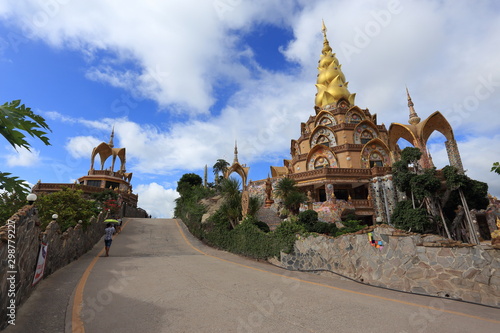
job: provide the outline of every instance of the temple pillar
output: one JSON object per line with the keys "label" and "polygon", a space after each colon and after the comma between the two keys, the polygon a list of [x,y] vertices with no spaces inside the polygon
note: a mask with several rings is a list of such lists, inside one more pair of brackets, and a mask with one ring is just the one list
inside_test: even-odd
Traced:
{"label": "temple pillar", "polygon": [[464,171],[461,159],[456,140],[452,139],[445,142],[445,145],[450,165],[456,168],[460,174],[464,174]]}
{"label": "temple pillar", "polygon": [[326,184],[325,186],[326,200],[328,201],[332,201],[336,199],[335,196],[334,192],[334,188],[333,184],[329,183],[331,184]]}

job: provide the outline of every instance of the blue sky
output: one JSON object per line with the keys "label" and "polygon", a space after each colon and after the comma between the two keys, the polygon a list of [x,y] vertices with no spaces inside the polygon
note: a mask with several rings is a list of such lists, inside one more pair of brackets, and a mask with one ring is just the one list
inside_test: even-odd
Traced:
{"label": "blue sky", "polygon": [[[351,92],[357,93],[356,104],[378,114],[378,123],[407,123],[408,115],[405,87],[409,88],[417,113],[424,119],[438,109],[452,123],[467,174],[473,178],[487,182],[493,195],[500,196],[500,177],[490,172],[492,163],[500,160],[499,108],[500,68],[499,64],[500,8],[496,1],[406,1],[260,0],[250,1],[238,0],[132,1],[24,0],[1,2],[0,8],[0,99],[2,103],[18,99],[44,117],[53,131],[49,135],[52,145],[47,147],[34,140],[32,152],[11,150],[6,141],[0,146],[0,170],[14,173],[29,182],[71,182],[88,172],[92,147],[103,141],[108,141],[111,129],[115,125],[115,146],[127,148],[127,171],[134,173],[132,183],[141,207],[157,217],[170,217],[174,206],[176,182],[184,173],[195,172],[202,176],[205,164],[211,167],[220,157],[232,162],[234,141],[238,140],[240,162],[250,165],[250,180],[266,178],[271,164],[281,166],[283,159],[289,158],[290,140],[300,136],[300,124],[313,114],[317,62],[322,48],[321,19],[327,24],[330,43],[343,67]],[[447,164],[442,135],[431,136],[430,150],[437,168]],[[209,181],[214,178],[210,168]]]}

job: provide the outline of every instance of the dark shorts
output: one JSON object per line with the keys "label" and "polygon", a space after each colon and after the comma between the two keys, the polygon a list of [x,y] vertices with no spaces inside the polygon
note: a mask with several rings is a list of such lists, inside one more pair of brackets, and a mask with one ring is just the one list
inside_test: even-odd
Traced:
{"label": "dark shorts", "polygon": [[110,247],[112,242],[111,238],[110,240],[104,240],[105,244],[106,247]]}

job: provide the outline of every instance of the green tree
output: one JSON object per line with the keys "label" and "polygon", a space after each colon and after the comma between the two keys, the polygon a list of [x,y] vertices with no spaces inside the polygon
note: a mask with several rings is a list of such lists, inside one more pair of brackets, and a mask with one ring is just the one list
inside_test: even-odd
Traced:
{"label": "green tree", "polygon": [[2,225],[13,215],[22,207],[26,204],[26,199],[24,193],[16,192],[8,193],[10,192],[4,192],[0,194],[0,226]]}
{"label": "green tree", "polygon": [[216,185],[219,184],[220,175],[222,172],[222,176],[224,176],[224,174],[227,170],[230,164],[225,160],[223,159],[218,159],[216,163],[213,166],[213,171],[215,178]]}
{"label": "green tree", "polygon": [[[417,210],[425,206],[427,211],[431,212],[429,219],[436,221],[441,221],[448,237],[451,237],[445,221],[442,215],[441,203],[438,196],[441,186],[441,181],[437,176],[435,168],[427,169],[421,168],[419,162],[422,154],[418,148],[408,147],[401,152],[401,160],[393,164],[393,177],[396,187],[401,191],[407,193],[409,192],[411,196],[411,210],[406,213],[401,212],[408,206],[400,204],[397,219],[400,216],[406,216],[412,213],[418,214]],[[416,226],[414,222],[412,225],[413,230],[423,230],[427,225]],[[439,225],[433,224],[435,231],[439,233]]]}
{"label": "green tree", "polygon": [[74,190],[66,187],[59,191],[48,194],[41,194],[37,199],[36,204],[42,224],[41,226],[43,231],[52,220],[52,214],[58,214],[58,223],[63,231],[74,226],[81,220],[84,226],[89,223],[91,216],[96,216],[99,212],[95,201],[84,199],[82,190]]}
{"label": "green tree", "polygon": [[[15,149],[22,148],[30,150],[31,146],[26,139],[26,134],[39,139],[46,145],[50,145],[49,140],[46,134],[45,130],[50,131],[49,127],[46,123],[44,118],[32,112],[30,108],[21,103],[19,99],[0,106],[0,133]],[[10,192],[26,193],[29,189],[29,185],[27,185],[25,181],[18,178],[7,172],[0,172],[0,189]]]}
{"label": "green tree", "polygon": [[177,192],[182,195],[193,190],[193,189],[202,185],[202,178],[198,175],[194,173],[188,173],[183,175],[179,181],[178,180]]}

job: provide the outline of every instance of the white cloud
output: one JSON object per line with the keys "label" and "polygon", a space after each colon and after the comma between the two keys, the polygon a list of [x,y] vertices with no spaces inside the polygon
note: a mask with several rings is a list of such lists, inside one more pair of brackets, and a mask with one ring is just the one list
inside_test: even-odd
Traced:
{"label": "white cloud", "polygon": [[40,163],[40,153],[37,149],[31,148],[28,150],[24,148],[19,147],[17,150],[10,146],[6,146],[6,150],[10,153],[4,156],[8,167],[27,167],[34,166],[38,163]]}
{"label": "white cloud", "polygon": [[[485,182],[489,185],[489,193],[500,198],[500,177],[497,173],[490,172],[492,166],[494,162],[500,161],[500,147],[497,142],[500,142],[500,135],[496,135],[488,138],[484,137],[467,137],[459,141],[458,144],[463,166],[466,171],[467,176],[473,179]],[[449,164],[446,150],[443,143],[438,143],[429,145],[434,163],[437,168],[441,168]]]}
{"label": "white cloud", "polygon": [[146,210],[151,216],[156,217],[171,218],[173,215],[175,204],[174,200],[180,196],[175,190],[166,188],[154,182],[149,184],[144,184],[138,185],[135,189],[135,191],[139,196],[138,206]]}
{"label": "white cloud", "polygon": [[100,144],[102,142],[94,137],[88,136],[79,136],[75,137],[69,138],[67,144],[66,142],[65,148],[68,152],[73,158],[89,158],[93,148]]}
{"label": "white cloud", "polygon": [[[88,77],[97,80],[101,80],[115,86],[125,88],[136,94],[156,100],[161,107],[181,106],[193,114],[205,113],[215,100],[213,93],[214,85],[220,80],[240,81],[247,71],[238,61],[238,50],[233,29],[245,29],[255,22],[276,21],[286,16],[293,6],[285,1],[257,1],[253,3],[232,1],[222,9],[217,4],[221,1],[205,0],[165,1],[161,2],[153,1],[111,1],[89,0],[84,3],[76,1],[57,1],[29,0],[21,2],[11,2],[9,8],[3,8],[3,15],[24,28],[30,37],[40,38],[57,47],[68,47],[80,50],[87,56],[91,66],[88,70]],[[134,64],[133,68],[123,69],[126,64]]]}

